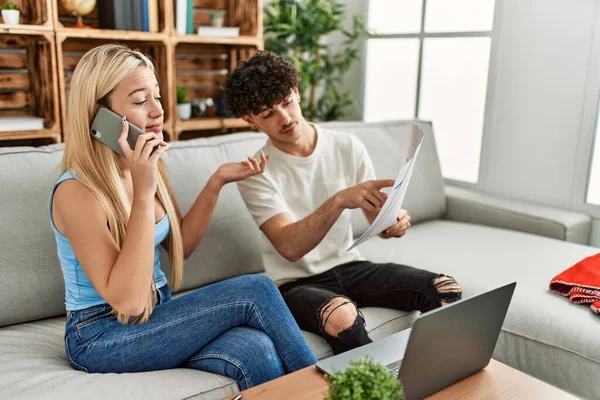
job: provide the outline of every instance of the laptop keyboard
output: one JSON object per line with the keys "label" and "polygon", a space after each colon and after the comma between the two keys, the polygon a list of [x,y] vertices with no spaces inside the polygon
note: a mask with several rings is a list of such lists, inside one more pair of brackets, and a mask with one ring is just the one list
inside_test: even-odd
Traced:
{"label": "laptop keyboard", "polygon": [[387,366],[388,371],[392,376],[396,377],[399,375],[399,371],[401,366],[401,363],[400,362],[396,362]]}

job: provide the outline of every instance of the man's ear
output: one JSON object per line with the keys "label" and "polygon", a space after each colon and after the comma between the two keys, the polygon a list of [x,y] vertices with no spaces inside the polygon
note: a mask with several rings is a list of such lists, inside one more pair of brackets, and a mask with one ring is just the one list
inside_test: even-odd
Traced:
{"label": "man's ear", "polygon": [[301,98],[299,92],[298,87],[296,87],[292,89],[292,91],[295,95],[298,103],[302,102],[301,101]]}
{"label": "man's ear", "polygon": [[248,115],[243,115],[242,118],[246,123],[248,123],[253,130],[259,130],[258,126],[254,123],[253,119]]}

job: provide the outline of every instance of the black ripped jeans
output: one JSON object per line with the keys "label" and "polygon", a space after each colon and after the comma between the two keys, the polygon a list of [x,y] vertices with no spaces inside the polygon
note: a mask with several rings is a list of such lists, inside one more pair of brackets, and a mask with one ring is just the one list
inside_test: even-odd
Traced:
{"label": "black ripped jeans", "polygon": [[460,299],[461,293],[439,293],[433,283],[435,279],[444,275],[434,273],[399,264],[376,264],[366,261],[357,261],[338,266],[324,273],[285,284],[279,287],[284,299],[301,329],[315,333],[325,338],[336,354],[358,347],[371,342],[365,328],[365,323],[360,311],[354,325],[335,336],[330,335],[325,331],[321,317],[321,311],[334,297],[344,297],[350,300],[358,307],[383,307],[406,311],[417,311],[425,312],[441,306],[441,301],[452,302]]}

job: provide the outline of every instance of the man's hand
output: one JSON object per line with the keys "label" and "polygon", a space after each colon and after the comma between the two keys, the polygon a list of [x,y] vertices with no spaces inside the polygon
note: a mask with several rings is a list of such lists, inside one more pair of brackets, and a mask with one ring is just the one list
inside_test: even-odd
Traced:
{"label": "man's hand", "polygon": [[336,194],[338,205],[345,209],[352,209],[361,208],[367,211],[374,211],[382,206],[388,196],[379,190],[383,188],[392,186],[395,181],[387,179],[389,180],[371,180],[355,186],[342,190]]}
{"label": "man's hand", "polygon": [[410,222],[411,219],[406,210],[401,210],[397,218],[398,222],[381,233],[380,235],[382,238],[399,237],[404,236],[411,225]]}

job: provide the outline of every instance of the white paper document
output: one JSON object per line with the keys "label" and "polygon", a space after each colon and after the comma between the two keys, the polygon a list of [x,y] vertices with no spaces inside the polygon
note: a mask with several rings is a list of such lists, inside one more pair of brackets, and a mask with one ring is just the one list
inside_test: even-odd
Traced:
{"label": "white paper document", "polygon": [[397,218],[402,208],[402,204],[405,197],[410,180],[423,139],[423,132],[418,124],[413,124],[410,139],[407,141],[406,146],[402,153],[406,155],[393,187],[389,193],[387,198],[376,218],[363,235],[353,243],[351,247],[346,250],[349,251],[355,247],[366,241],[371,237],[380,233],[397,223]]}

